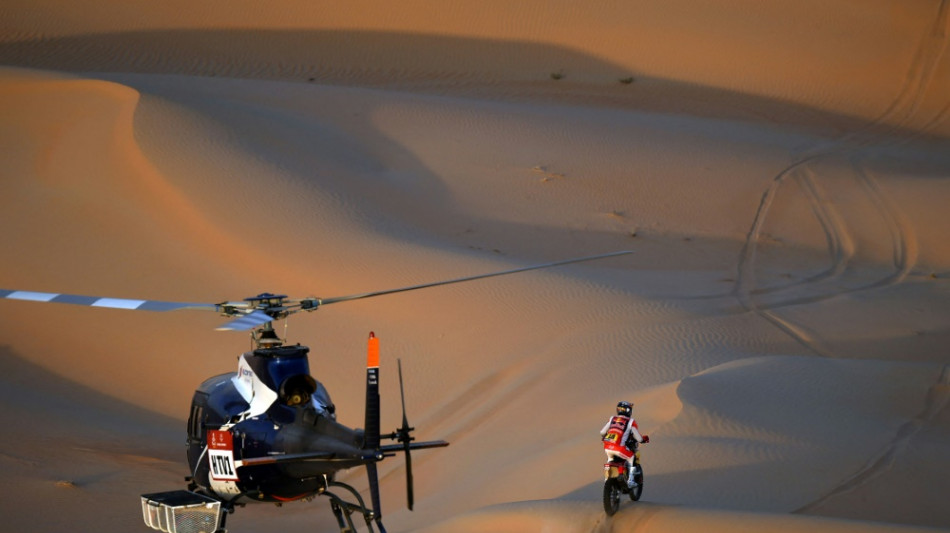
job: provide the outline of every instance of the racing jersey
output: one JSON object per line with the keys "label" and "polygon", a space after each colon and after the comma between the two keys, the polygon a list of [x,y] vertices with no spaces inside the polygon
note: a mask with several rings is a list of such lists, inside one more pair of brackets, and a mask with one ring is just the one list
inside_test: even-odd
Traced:
{"label": "racing jersey", "polygon": [[610,418],[602,429],[600,433],[606,446],[624,447],[630,436],[633,436],[637,443],[642,443],[643,439],[638,430],[638,424],[633,418],[621,415],[617,415]]}

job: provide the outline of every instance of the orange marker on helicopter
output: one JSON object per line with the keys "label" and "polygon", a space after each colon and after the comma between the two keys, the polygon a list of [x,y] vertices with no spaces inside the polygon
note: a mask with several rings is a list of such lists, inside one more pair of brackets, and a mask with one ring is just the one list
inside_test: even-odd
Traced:
{"label": "orange marker on helicopter", "polygon": [[369,333],[368,344],[367,368],[379,368],[379,339],[375,337],[374,331]]}

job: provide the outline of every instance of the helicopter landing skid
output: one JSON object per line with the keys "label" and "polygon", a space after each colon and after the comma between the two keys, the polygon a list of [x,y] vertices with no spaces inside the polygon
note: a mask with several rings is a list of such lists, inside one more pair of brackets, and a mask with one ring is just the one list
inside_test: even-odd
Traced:
{"label": "helicopter landing skid", "polygon": [[[358,512],[363,515],[370,533],[376,533],[372,522],[375,521],[380,533],[387,533],[381,521],[371,509],[367,508],[364,501],[358,492],[350,485],[340,482],[333,481],[327,483],[327,488],[320,494],[330,498],[331,502],[331,509],[337,520],[341,533],[356,533],[356,528],[351,517],[353,513]],[[347,491],[353,495],[358,503],[352,503],[344,500],[339,496],[328,489],[332,487],[337,487]]]}
{"label": "helicopter landing skid", "polygon": [[[319,493],[331,499],[331,509],[337,520],[341,533],[356,533],[357,529],[352,519],[352,515],[357,512],[363,515],[370,533],[376,533],[373,523],[375,521],[380,533],[387,533],[381,521],[371,509],[367,508],[364,501],[358,492],[351,486],[341,482],[326,482],[325,488]],[[233,514],[235,510],[235,500],[222,501],[222,511],[218,525],[213,533],[227,533],[226,520],[228,514]],[[328,489],[332,487],[338,487],[351,493],[358,503],[350,503]]]}

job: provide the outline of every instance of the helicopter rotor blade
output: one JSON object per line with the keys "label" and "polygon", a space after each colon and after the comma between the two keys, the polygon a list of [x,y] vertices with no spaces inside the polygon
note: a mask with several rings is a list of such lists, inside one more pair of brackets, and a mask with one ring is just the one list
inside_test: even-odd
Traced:
{"label": "helicopter rotor blade", "polygon": [[[243,331],[250,330],[275,319],[263,311],[253,309],[245,302],[229,302],[218,304],[132,299],[25,291],[17,290],[0,290],[0,298],[25,301],[79,305],[91,307],[158,312],[185,310],[197,310],[218,312],[230,316],[239,317],[217,328],[219,330]],[[289,314],[295,311],[288,308],[280,308],[279,311]]]}
{"label": "helicopter rotor blade", "polygon": [[[227,316],[249,315],[256,311],[263,309],[273,313],[291,314],[301,309],[299,303],[285,302],[290,305],[271,305],[266,307],[258,307],[248,301],[212,303],[181,302],[139,299],[132,299],[59,293],[52,293],[17,290],[0,289],[0,299],[5,299],[46,303],[53,303],[79,305],[93,307],[160,312],[182,310],[196,310],[217,312]],[[283,303],[283,296],[276,296]]]}
{"label": "helicopter rotor blade", "polygon": [[161,312],[179,310],[201,310],[218,311],[216,304],[193,303],[134,299],[128,299],[55,293],[49,293],[14,290],[0,290],[0,298],[16,300],[46,303],[57,303],[116,309],[155,311]]}
{"label": "helicopter rotor blade", "polygon": [[442,281],[428,283],[393,289],[351,295],[331,298],[320,298],[308,301],[314,307],[341,302],[368,298],[378,296],[432,287],[452,284],[534,270],[599,259],[630,254],[634,252],[628,250],[570,259],[507,270]]}
{"label": "helicopter rotor blade", "polygon": [[291,300],[282,295],[266,293],[237,302],[228,301],[217,303],[176,302],[140,299],[131,299],[0,289],[0,299],[6,299],[47,303],[58,303],[117,309],[151,311],[199,310],[216,312],[228,317],[237,317],[215,329],[229,331],[244,331],[251,330],[303,310],[312,311],[323,305],[439,286],[540,269],[629,254],[633,251],[617,251],[609,253],[570,259],[448,280],[428,283],[399,288],[331,298],[310,298]]}
{"label": "helicopter rotor blade", "polygon": [[247,331],[263,325],[274,320],[274,318],[260,310],[255,310],[234,320],[228,322],[216,328],[219,331]]}

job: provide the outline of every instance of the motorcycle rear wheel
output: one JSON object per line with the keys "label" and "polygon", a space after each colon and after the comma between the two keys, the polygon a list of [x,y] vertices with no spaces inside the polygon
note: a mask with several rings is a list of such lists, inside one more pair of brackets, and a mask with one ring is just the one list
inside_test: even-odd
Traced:
{"label": "motorcycle rear wheel", "polygon": [[605,511],[608,516],[612,516],[619,510],[622,491],[619,478],[609,478],[604,481],[603,502]]}
{"label": "motorcycle rear wheel", "polygon": [[642,466],[637,463],[634,467],[634,480],[637,484],[629,493],[631,500],[636,501],[640,499],[643,489],[644,479]]}

